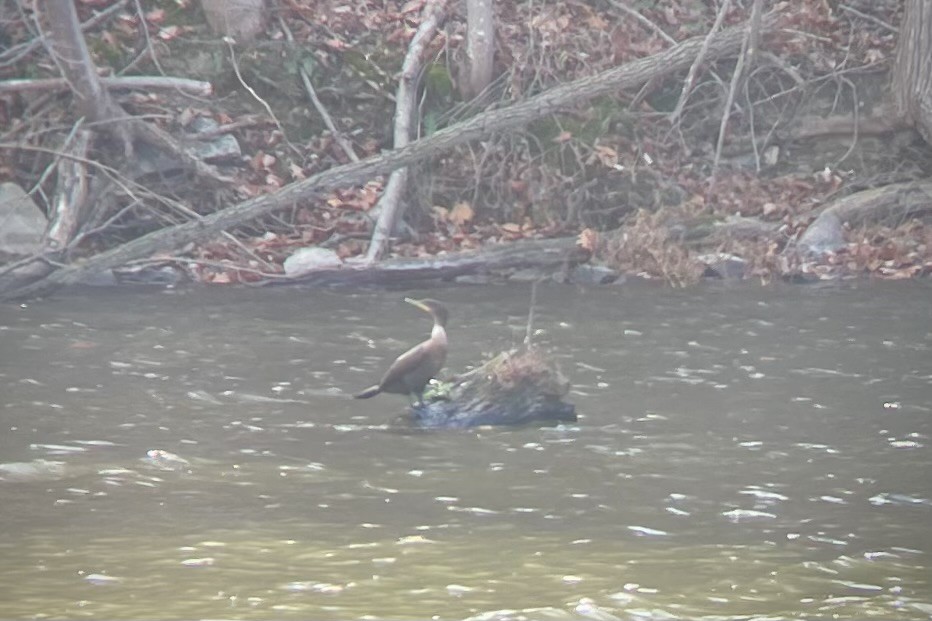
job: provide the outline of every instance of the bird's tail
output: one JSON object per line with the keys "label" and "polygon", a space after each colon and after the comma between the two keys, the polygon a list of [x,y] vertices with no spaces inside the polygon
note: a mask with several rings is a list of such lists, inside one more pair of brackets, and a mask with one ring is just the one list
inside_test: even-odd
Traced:
{"label": "bird's tail", "polygon": [[375,396],[381,392],[380,385],[374,385],[352,396],[356,399],[367,399]]}

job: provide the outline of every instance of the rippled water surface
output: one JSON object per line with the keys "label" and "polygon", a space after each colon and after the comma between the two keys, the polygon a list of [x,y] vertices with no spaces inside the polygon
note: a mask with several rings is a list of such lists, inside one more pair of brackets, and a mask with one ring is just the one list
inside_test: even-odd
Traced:
{"label": "rippled water surface", "polygon": [[[704,289],[681,292],[643,285],[604,289],[543,288],[539,293],[538,342],[556,356],[572,383],[579,424],[550,428],[417,432],[389,424],[406,410],[401,396],[354,401],[346,395],[373,382],[393,357],[430,330],[424,315],[400,301],[407,292],[359,294],[255,289],[173,292],[80,292],[25,306],[0,305],[0,617],[107,618],[495,619],[842,618],[928,619],[932,614],[932,293],[927,283],[863,284],[830,288]],[[450,366],[454,371],[523,339],[529,290],[512,287],[433,290],[429,294],[452,305]]]}

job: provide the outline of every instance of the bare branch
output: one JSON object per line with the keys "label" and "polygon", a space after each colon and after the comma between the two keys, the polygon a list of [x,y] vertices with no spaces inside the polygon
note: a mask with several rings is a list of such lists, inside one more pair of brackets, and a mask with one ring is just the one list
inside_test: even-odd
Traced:
{"label": "bare branch", "polygon": [[[441,22],[445,19],[446,9],[446,0],[432,0],[424,8],[421,23],[410,43],[402,67],[401,78],[397,89],[394,134],[394,148],[398,149],[408,145],[411,135],[411,127],[416,100],[418,84],[424,57],[430,42],[434,37]],[[384,255],[392,232],[403,215],[403,207],[400,199],[407,184],[408,168],[400,168],[392,172],[381,197],[374,210],[379,215],[365,259],[368,262],[376,261]]]}
{"label": "bare branch", "polygon": [[[318,97],[315,89],[308,73],[303,66],[300,66],[299,71],[305,88],[316,110],[317,110],[325,124],[335,139],[350,161],[357,162],[359,159],[354,150],[352,144],[336,126],[328,112]],[[293,36],[284,19],[279,18],[280,26],[285,34],[288,41],[293,43]]]}
{"label": "bare branch", "polygon": [[[208,82],[182,78],[151,76],[128,76],[124,77],[100,77],[99,81],[107,90],[128,89],[168,89],[177,90],[199,96],[208,96],[212,94],[212,85]],[[16,79],[0,81],[0,93],[10,92],[57,91],[69,90],[70,86],[69,82],[63,78],[51,78],[47,79]]]}
{"label": "bare branch", "polygon": [[735,96],[744,75],[744,66],[747,61],[749,70],[757,54],[757,43],[759,39],[759,33],[761,22],[763,0],[754,0],[749,28],[733,74],[721,121],[712,168],[712,174],[713,180],[716,173],[720,159],[731,109],[734,102]]}
{"label": "bare branch", "polygon": [[671,125],[676,125],[682,113],[686,103],[693,88],[698,74],[699,68],[704,61],[712,38],[720,29],[723,22],[724,18],[730,7],[730,0],[724,0],[719,10],[714,23],[708,34],[705,38],[699,51],[691,65],[681,93],[680,97],[674,110],[670,116]]}

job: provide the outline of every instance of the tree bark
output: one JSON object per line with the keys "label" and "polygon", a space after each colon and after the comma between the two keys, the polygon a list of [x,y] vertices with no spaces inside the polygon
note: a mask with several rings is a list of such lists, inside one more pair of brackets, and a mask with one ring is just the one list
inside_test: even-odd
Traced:
{"label": "tree bark", "polygon": [[[658,54],[636,60],[600,73],[565,84],[512,106],[487,112],[447,128],[398,150],[327,170],[285,187],[275,193],[248,200],[197,220],[154,232],[85,260],[82,264],[63,267],[41,281],[13,290],[0,291],[0,299],[18,298],[38,295],[59,286],[75,283],[88,273],[114,268],[158,251],[171,251],[192,242],[214,236],[227,229],[300,201],[306,201],[333,188],[361,183],[375,175],[383,174],[412,164],[450,148],[501,131],[520,127],[536,119],[558,112],[561,108],[621,89],[635,87],[652,78],[666,75],[687,68],[704,42],[704,37],[695,37]],[[746,35],[747,24],[723,30],[708,45],[708,59],[717,58],[739,50]],[[772,12],[762,19],[762,33],[774,28],[780,16]]]}
{"label": "tree bark", "polygon": [[494,36],[495,30],[493,8],[493,0],[467,0],[467,56],[469,67],[469,75],[465,85],[464,94],[468,97],[476,97],[486,89],[492,81],[493,73],[494,49]]}
{"label": "tree bark", "polygon": [[923,137],[928,144],[932,146],[932,3],[927,0],[906,0],[903,23],[900,28],[893,82],[894,97],[897,110]]}
{"label": "tree bark", "polygon": [[78,19],[74,0],[46,0],[44,9],[50,32],[48,43],[51,55],[73,90],[79,114],[89,121],[110,123],[104,128],[112,133],[116,133],[123,141],[127,155],[132,154],[132,143],[126,126],[119,122],[130,118],[112,98],[99,79],[95,65],[90,56]]}

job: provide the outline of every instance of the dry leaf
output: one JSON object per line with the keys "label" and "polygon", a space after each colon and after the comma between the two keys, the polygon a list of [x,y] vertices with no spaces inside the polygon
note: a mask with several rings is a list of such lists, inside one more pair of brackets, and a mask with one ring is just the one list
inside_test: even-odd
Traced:
{"label": "dry leaf", "polygon": [[159,29],[158,35],[159,38],[164,41],[170,41],[176,38],[183,33],[182,27],[175,25]]}
{"label": "dry leaf", "polygon": [[475,215],[475,212],[469,204],[465,202],[457,202],[448,215],[449,221],[456,225],[461,227],[466,223],[472,221]]}
{"label": "dry leaf", "polygon": [[400,12],[403,14],[406,14],[420,11],[424,4],[423,0],[411,0],[402,7]]}
{"label": "dry leaf", "polygon": [[324,41],[324,45],[334,51],[343,51],[350,48],[347,44],[337,39],[328,39]]}
{"label": "dry leaf", "polygon": [[166,14],[164,9],[156,9],[146,13],[146,21],[152,24],[162,24],[165,20]]}
{"label": "dry leaf", "polygon": [[572,134],[567,131],[563,131],[553,139],[553,142],[558,143],[563,143],[567,142],[572,139]]}
{"label": "dry leaf", "polygon": [[598,242],[598,233],[594,230],[590,228],[585,228],[578,236],[576,244],[581,248],[591,253],[595,253]]}
{"label": "dry leaf", "polygon": [[289,164],[289,171],[293,179],[298,180],[302,180],[306,178],[306,176],[301,166],[294,163]]}
{"label": "dry leaf", "polygon": [[517,194],[524,194],[528,189],[528,184],[525,180],[515,179],[509,182],[512,191]]}
{"label": "dry leaf", "polygon": [[595,153],[601,163],[608,168],[615,168],[618,164],[618,154],[614,149],[604,146],[595,146]]}

